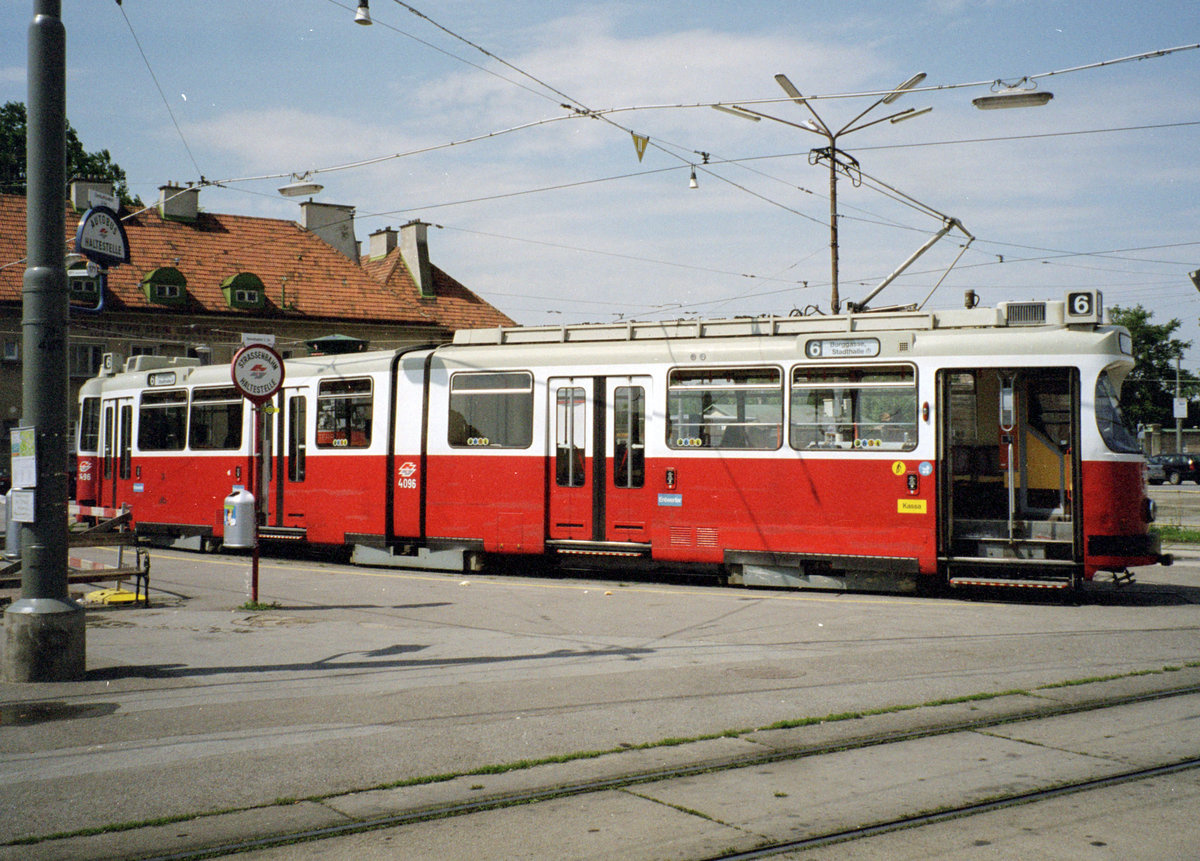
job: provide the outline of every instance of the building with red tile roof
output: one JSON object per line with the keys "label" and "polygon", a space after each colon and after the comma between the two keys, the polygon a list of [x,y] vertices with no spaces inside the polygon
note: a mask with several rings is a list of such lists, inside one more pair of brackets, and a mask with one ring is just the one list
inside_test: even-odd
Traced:
{"label": "building with red tile roof", "polygon": [[[369,253],[361,257],[354,233],[354,208],[307,201],[301,204],[302,221],[202,212],[198,203],[200,187],[163,186],[157,206],[121,215],[130,253],[130,264],[110,268],[104,281],[87,275],[82,263],[69,265],[71,298],[69,362],[73,393],[84,379],[95,374],[105,352],[122,360],[136,354],[197,356],[214,363],[228,363],[247,332],[275,335],[277,349],[286,355],[308,353],[306,342],[336,334],[368,342],[373,349],[449,340],[457,329],[515,325],[512,320],[429,261],[425,223],[415,222],[371,235]],[[0,194],[0,431],[15,424],[21,411],[22,288],[24,272],[26,202],[24,196]],[[75,182],[67,209],[64,254],[72,250],[80,212],[88,208],[88,191],[98,189],[95,183]]]}

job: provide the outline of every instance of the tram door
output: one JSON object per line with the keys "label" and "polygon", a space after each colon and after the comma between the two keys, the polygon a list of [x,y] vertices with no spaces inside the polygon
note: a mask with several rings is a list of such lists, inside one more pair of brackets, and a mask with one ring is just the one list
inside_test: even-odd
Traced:
{"label": "tram door", "polygon": [[297,508],[295,499],[285,508],[288,497],[304,483],[306,478],[307,434],[307,398],[303,389],[297,387],[285,388],[279,398],[280,410],[276,436],[276,461],[274,473],[275,483],[272,497],[273,517],[267,522],[276,526],[303,526],[303,514],[289,512],[288,508]]}
{"label": "tram door", "polygon": [[101,462],[99,466],[100,482],[97,505],[113,507],[118,506],[118,487],[123,482],[128,482],[132,476],[132,442],[133,398],[118,398],[105,400],[102,409],[99,448]]}
{"label": "tram door", "polygon": [[647,488],[646,473],[647,405],[650,401],[651,381],[650,376],[607,377],[606,391],[607,399],[606,446],[609,463],[606,473],[606,537],[609,541],[643,543],[650,543],[650,523],[657,504],[657,491],[653,488]]}
{"label": "tram door", "polygon": [[648,543],[650,521],[656,492],[646,487],[645,445],[650,376],[633,376],[551,378],[549,382],[551,441],[549,480],[549,538],[553,540]]}
{"label": "tram door", "polygon": [[594,475],[595,429],[592,424],[595,413],[595,379],[590,377],[552,378],[549,383],[551,438],[549,488],[549,539],[594,540]]}
{"label": "tram door", "polygon": [[1070,368],[965,368],[939,372],[942,424],[940,440],[942,462],[946,464],[940,485],[942,550],[952,559],[1019,563],[1023,560],[1050,569],[1056,564],[1066,567],[1080,558],[1079,431],[1080,396],[1077,370]]}

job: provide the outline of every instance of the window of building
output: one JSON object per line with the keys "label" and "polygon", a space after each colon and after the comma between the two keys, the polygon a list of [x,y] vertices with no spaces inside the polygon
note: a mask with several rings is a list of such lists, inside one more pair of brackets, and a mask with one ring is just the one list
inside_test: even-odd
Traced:
{"label": "window of building", "polygon": [[174,267],[158,267],[145,275],[140,285],[143,293],[148,302],[175,307],[186,303],[186,277]]}
{"label": "window of building", "polygon": [[68,269],[68,289],[69,301],[83,306],[94,307],[99,303],[103,287],[101,274],[89,275],[87,268],[81,268]]}
{"label": "window of building", "polygon": [[243,272],[225,279],[221,285],[222,291],[228,305],[233,308],[248,310],[260,310],[265,307],[265,286],[259,277],[253,273]]}
{"label": "window of building", "polygon": [[670,448],[724,448],[750,450],[773,450],[781,445],[783,413],[782,371],[775,368],[737,368],[733,369],[674,369],[668,376],[668,421],[667,441]]}
{"label": "window of building", "polygon": [[174,451],[183,449],[186,438],[187,412],[188,399],[186,389],[144,392],[141,398],[137,442],[141,451]]}
{"label": "window of building", "polygon": [[845,449],[908,450],[915,448],[917,440],[917,393],[914,369],[908,366],[846,367],[819,367],[799,366],[792,374],[790,444],[795,449],[829,448]]}
{"label": "window of building", "polygon": [[448,440],[450,445],[456,447],[527,448],[532,444],[533,384],[531,374],[526,372],[497,372],[493,373],[462,373],[453,375],[451,382]]}
{"label": "window of building", "polygon": [[190,414],[189,435],[189,447],[194,450],[240,450],[242,440],[243,398],[235,387],[225,387],[193,390]]}
{"label": "window of building", "polygon": [[322,380],[318,386],[316,444],[318,448],[364,448],[370,446],[372,427],[372,383],[369,378],[346,380]]}
{"label": "window of building", "polygon": [[103,345],[97,344],[70,344],[70,374],[74,377],[93,377],[101,370],[103,359]]}

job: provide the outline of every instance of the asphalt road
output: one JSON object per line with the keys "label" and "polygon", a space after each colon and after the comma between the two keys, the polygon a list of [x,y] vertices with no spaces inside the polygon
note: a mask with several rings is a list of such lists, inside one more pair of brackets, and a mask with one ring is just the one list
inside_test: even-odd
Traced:
{"label": "asphalt road", "polygon": [[1200,485],[1189,483],[1176,486],[1166,485],[1149,486],[1149,494],[1158,506],[1157,522],[1162,525],[1195,527],[1200,529]]}
{"label": "asphalt road", "polygon": [[[1133,585],[1094,584],[1079,605],[1030,596],[954,596],[942,598],[749,590],[668,582],[398,572],[302,560],[264,560],[260,580],[261,610],[246,610],[248,558],[155,551],[152,607],[94,607],[88,613],[86,681],[0,687],[0,858],[137,857],[139,837],[156,849],[210,839],[221,828],[231,839],[289,827],[287,817],[344,817],[328,803],[300,805],[296,799],[371,796],[382,787],[488,772],[525,773],[532,761],[563,758],[568,763],[633,761],[639,748],[684,759],[745,740],[773,724],[895,708],[923,714],[933,702],[1002,695],[1047,700],[1039,691],[1096,678],[1169,684],[1180,669],[1200,662],[1200,555],[1185,549],[1175,567],[1143,569]],[[168,823],[93,835],[81,831],[151,821]],[[11,841],[65,832],[76,836],[17,846]],[[464,777],[467,795],[490,779]],[[1189,820],[1175,826],[1200,839],[1198,826]]]}

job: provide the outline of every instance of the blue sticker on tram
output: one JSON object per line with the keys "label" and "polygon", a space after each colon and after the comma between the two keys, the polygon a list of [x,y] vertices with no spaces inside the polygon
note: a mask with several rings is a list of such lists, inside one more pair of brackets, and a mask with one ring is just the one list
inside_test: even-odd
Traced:
{"label": "blue sticker on tram", "polygon": [[682,507],[682,494],[658,493],[658,505],[661,507]]}
{"label": "blue sticker on tram", "polygon": [[931,462],[927,461],[924,461],[919,464],[918,470],[921,476],[930,476],[933,472],[933,466]]}

